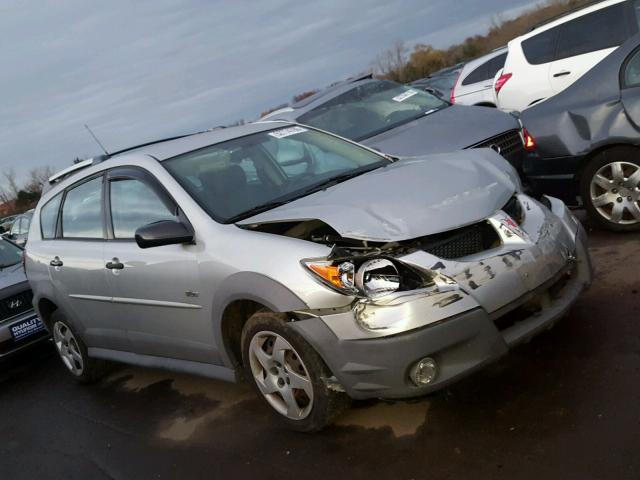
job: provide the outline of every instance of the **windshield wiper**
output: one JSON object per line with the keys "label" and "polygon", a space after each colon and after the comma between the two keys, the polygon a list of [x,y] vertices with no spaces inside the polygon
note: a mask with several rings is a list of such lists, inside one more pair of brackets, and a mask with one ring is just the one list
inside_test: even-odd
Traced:
{"label": "windshield wiper", "polygon": [[[371,171],[384,166],[386,162],[379,164],[375,164],[374,166],[370,166],[364,169],[358,169],[349,171],[332,177],[322,182],[315,184],[304,190],[300,196],[302,196],[322,190],[326,189],[337,184]],[[388,163],[392,163],[390,159]]]}
{"label": "windshield wiper", "polygon": [[297,195],[288,198],[274,201],[259,205],[225,220],[225,224],[235,223],[258,214],[278,207],[315,192],[320,191],[347,180],[379,168],[386,164],[390,164],[394,161],[390,159],[389,160],[362,168],[357,169],[333,176],[322,182],[314,184],[308,188],[298,192],[293,192]]}
{"label": "windshield wiper", "polygon": [[287,199],[285,200],[281,200],[269,202],[254,207],[248,210],[224,220],[226,224],[234,223],[266,211],[288,203],[294,199]]}

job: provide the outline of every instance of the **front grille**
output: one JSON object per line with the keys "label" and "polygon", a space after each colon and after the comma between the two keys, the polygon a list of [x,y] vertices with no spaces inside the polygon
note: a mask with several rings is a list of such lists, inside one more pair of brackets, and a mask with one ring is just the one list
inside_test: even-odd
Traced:
{"label": "front grille", "polygon": [[420,249],[443,259],[456,259],[475,254],[496,247],[501,243],[498,235],[494,228],[486,222],[483,222],[451,231],[425,237],[421,241]]}
{"label": "front grille", "polygon": [[0,322],[1,322],[33,309],[32,300],[33,295],[31,290],[27,290],[22,292],[9,296],[0,300]]}
{"label": "front grille", "polygon": [[471,148],[487,148],[498,147],[502,156],[515,166],[519,168],[524,152],[524,147],[519,130],[512,130],[488,139],[470,147]]}

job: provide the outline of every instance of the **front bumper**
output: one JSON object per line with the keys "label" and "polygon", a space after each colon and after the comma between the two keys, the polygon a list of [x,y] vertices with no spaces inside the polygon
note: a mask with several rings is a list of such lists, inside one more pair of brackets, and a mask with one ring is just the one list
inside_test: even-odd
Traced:
{"label": "front bumper", "polygon": [[[382,306],[372,305],[300,321],[291,324],[320,354],[340,384],[352,398],[406,398],[424,395],[447,385],[505,355],[510,348],[528,340],[545,329],[551,328],[568,310],[591,281],[592,269],[587,249],[585,232],[560,202],[552,199],[553,216],[538,224],[540,236],[528,252],[525,248],[511,252],[514,256],[500,255],[511,267],[500,271],[490,258],[475,263],[486,275],[484,284],[470,290],[461,280],[470,276],[480,283],[478,272],[466,267],[457,280],[462,289],[433,296],[424,295],[402,303]],[[430,357],[437,361],[439,372],[435,380],[427,386],[416,386],[410,381],[409,372],[414,363],[425,357]],[[363,332],[362,321],[386,323],[386,316],[403,316],[402,329]],[[566,236],[570,238],[572,251],[565,257],[555,251],[567,249]],[[460,266],[452,262],[445,266],[451,269]],[[516,273],[524,279],[516,282]],[[553,270],[548,276],[545,267]],[[520,260],[521,266],[513,267]]]}

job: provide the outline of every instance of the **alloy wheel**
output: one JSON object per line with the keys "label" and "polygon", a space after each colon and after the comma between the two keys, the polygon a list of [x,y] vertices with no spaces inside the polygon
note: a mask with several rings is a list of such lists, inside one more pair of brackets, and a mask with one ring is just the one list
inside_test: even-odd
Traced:
{"label": "alloy wheel", "polygon": [[592,205],[599,214],[610,222],[623,225],[632,225],[640,222],[640,167],[634,163],[624,162],[612,162],[601,167],[595,174],[591,180],[590,187],[590,197]]}
{"label": "alloy wheel", "polygon": [[62,360],[65,365],[74,375],[78,376],[82,375],[84,368],[84,364],[78,343],[69,327],[61,322],[56,322],[53,331],[54,342]]}
{"label": "alloy wheel", "polygon": [[307,369],[299,355],[287,340],[275,333],[267,331],[260,331],[252,338],[249,348],[249,356],[251,371],[258,388],[269,403],[278,413],[292,420],[302,420],[310,414],[313,406],[313,386]]}

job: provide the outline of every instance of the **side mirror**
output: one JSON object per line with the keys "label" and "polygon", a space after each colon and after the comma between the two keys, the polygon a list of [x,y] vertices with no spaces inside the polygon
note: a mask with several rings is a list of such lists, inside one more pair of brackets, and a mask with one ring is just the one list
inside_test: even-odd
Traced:
{"label": "side mirror", "polygon": [[135,233],[135,239],[138,246],[143,249],[167,245],[189,243],[193,242],[194,238],[193,232],[182,223],[174,221],[159,221],[138,228]]}

